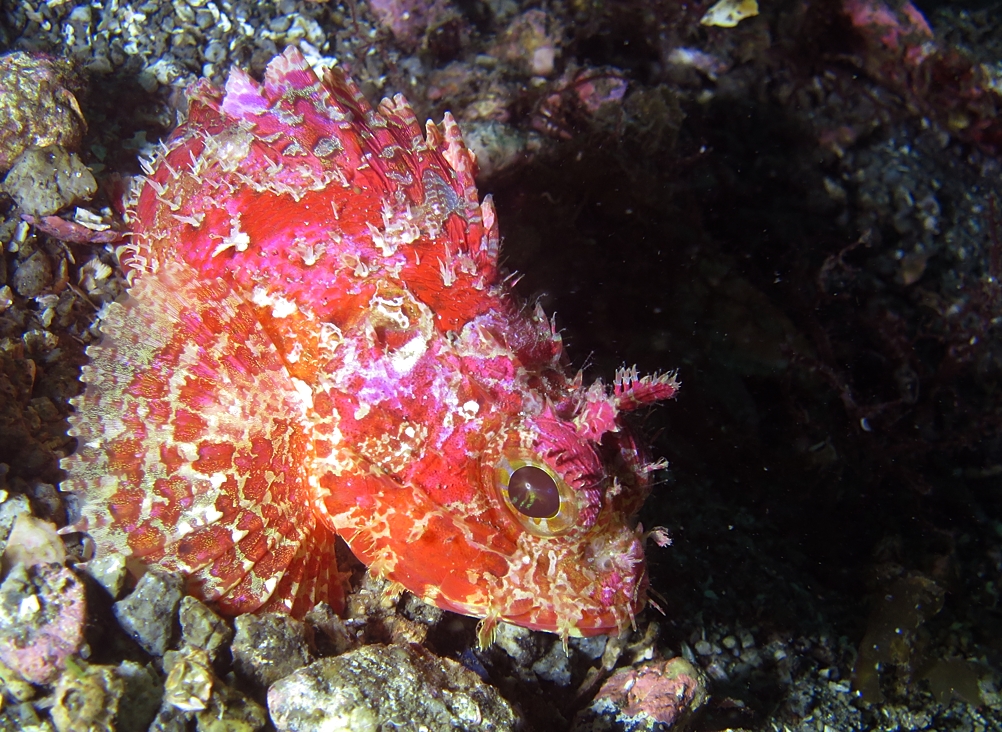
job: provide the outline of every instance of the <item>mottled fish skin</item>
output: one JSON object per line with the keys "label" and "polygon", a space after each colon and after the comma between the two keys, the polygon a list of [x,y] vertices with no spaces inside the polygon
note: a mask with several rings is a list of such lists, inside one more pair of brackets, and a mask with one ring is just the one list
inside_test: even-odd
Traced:
{"label": "mottled fish skin", "polygon": [[633,518],[649,491],[649,466],[622,420],[622,413],[675,395],[674,374],[646,377],[622,369],[611,388],[570,375],[558,333],[541,309],[522,309],[498,273],[499,232],[490,196],[478,201],[474,162],[451,115],[422,131],[401,95],[372,109],[353,82],[335,69],[318,76],[297,49],[272,59],[261,84],[234,68],[223,91],[201,81],[191,89],[189,119],[167,140],[130,205],[131,241],[119,253],[130,287],[127,301],[110,305],[102,322],[103,340],[90,348],[70,427],[79,449],[62,463],[69,475],[63,487],[82,496],[82,519],[75,528],[90,532],[100,552],[115,551],[186,574],[189,592],[230,614],[279,609],[300,617],[319,601],[343,606],[343,583],[336,569],[333,540],[339,534],[369,569],[442,608],[482,618],[481,641],[487,642],[498,620],[570,636],[621,631],[645,602],[646,582],[642,535]]}

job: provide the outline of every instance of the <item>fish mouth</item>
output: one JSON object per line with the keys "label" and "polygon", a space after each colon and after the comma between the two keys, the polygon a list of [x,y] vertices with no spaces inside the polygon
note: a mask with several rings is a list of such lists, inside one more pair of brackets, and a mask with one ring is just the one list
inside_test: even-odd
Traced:
{"label": "fish mouth", "polygon": [[524,627],[558,634],[564,637],[582,637],[622,632],[633,624],[646,599],[647,577],[641,537],[638,531],[623,526],[617,531],[605,532],[602,537],[581,540],[583,545],[559,548],[554,540],[523,539],[509,561],[510,569],[492,598],[487,614]]}
{"label": "fish mouth", "polygon": [[560,618],[552,610],[539,614],[527,613],[520,616],[502,617],[503,621],[533,630],[558,634],[562,637],[589,637],[601,635],[617,635],[628,629],[634,623],[636,614],[643,608],[638,605],[630,604],[628,607],[614,609],[583,608],[581,617],[569,623],[567,618]]}

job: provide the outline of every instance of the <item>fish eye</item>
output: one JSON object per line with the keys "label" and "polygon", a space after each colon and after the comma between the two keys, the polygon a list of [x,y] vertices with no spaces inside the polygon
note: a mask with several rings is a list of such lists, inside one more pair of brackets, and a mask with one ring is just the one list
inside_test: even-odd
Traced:
{"label": "fish eye", "polygon": [[554,517],[558,513],[560,505],[560,498],[555,481],[543,469],[530,465],[526,465],[517,469],[511,474],[508,484],[508,497],[513,506],[519,511],[529,517],[541,519]]}
{"label": "fish eye", "polygon": [[502,500],[515,520],[528,532],[541,537],[550,537],[562,534],[575,525],[578,515],[578,502],[573,490],[552,468],[539,458],[529,453],[504,455],[495,468],[495,485]]}

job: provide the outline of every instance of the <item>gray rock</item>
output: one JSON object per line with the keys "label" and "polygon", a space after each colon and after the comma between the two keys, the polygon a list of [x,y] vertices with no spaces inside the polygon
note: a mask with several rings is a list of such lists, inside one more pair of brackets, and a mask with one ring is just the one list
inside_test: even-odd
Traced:
{"label": "gray rock", "polygon": [[533,664],[532,669],[535,674],[545,680],[561,686],[568,686],[571,682],[570,656],[564,649],[561,642],[555,640],[547,654]]}
{"label": "gray rock", "polygon": [[[59,525],[66,525],[66,513],[58,489],[52,484],[40,482],[35,482],[29,488],[29,494],[36,516]],[[51,401],[43,396],[32,402],[41,417],[46,421],[58,419],[59,415]]]}
{"label": "gray rock", "polygon": [[12,277],[12,284],[17,293],[23,297],[28,298],[35,297],[48,287],[52,280],[52,267],[48,257],[43,251],[37,250],[26,259],[18,263]]}
{"label": "gray rock", "polygon": [[320,656],[333,655],[339,655],[359,645],[357,633],[351,631],[330,605],[325,602],[320,602],[305,615],[304,620],[315,629],[321,631],[314,638]]}
{"label": "gray rock", "polygon": [[116,673],[125,683],[116,726],[117,732],[145,732],[149,727],[160,707],[164,692],[163,685],[158,676],[147,666],[143,666],[135,662],[126,660],[117,667]]}
{"label": "gray rock", "polygon": [[177,630],[177,615],[183,592],[183,580],[180,576],[152,566],[140,580],[135,589],[128,597],[114,604],[113,609],[120,626],[151,655],[162,656],[171,645]]}
{"label": "gray rock", "polygon": [[548,642],[552,644],[552,640],[547,641],[543,635],[532,631],[526,628],[508,623],[502,622],[497,625],[495,640],[495,646],[508,654],[514,663],[514,671],[522,681],[533,682],[540,673],[534,669],[535,664],[545,656]]}
{"label": "gray rock", "polygon": [[261,615],[242,615],[235,619],[236,633],[231,649],[236,673],[256,686],[262,689],[308,664],[311,660],[308,649],[307,627],[304,623],[284,614],[268,613]]}
{"label": "gray rock", "polygon": [[126,559],[124,555],[115,551],[93,559],[85,564],[86,573],[107,590],[113,599],[118,599],[122,591],[127,573]]}
{"label": "gray rock", "polygon": [[417,645],[368,645],[333,658],[324,658],[273,684],[268,693],[268,705],[272,720],[279,731],[312,732],[322,730],[347,730],[367,732],[393,728],[404,720],[408,728],[440,732],[459,730],[514,730],[520,727],[519,717],[496,689],[486,684],[473,672],[456,662],[438,657]]}
{"label": "gray rock", "polygon": [[544,651],[541,644],[540,636],[526,628],[508,623],[498,623],[495,638],[495,644],[504,651],[520,666],[529,667],[543,655]]}
{"label": "gray rock", "polygon": [[599,635],[590,637],[574,638],[570,639],[570,647],[575,651],[587,658],[592,660],[596,660],[602,657],[609,639],[607,635]]}
{"label": "gray rock", "polygon": [[27,149],[16,161],[4,180],[4,190],[12,196],[25,213],[35,216],[53,215],[62,209],[88,199],[97,192],[97,183],[91,171],[83,164],[75,153],[70,153],[57,144],[44,147]]}
{"label": "gray rock", "polygon": [[182,630],[182,642],[187,645],[205,651],[212,661],[218,660],[219,651],[230,643],[234,636],[234,632],[229,624],[196,598],[186,595],[181,601],[179,613],[179,618]]}

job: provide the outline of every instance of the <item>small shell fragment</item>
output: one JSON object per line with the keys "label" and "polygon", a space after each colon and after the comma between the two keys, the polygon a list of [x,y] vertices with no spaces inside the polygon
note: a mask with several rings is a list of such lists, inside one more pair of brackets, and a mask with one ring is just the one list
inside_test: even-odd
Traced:
{"label": "small shell fragment", "polygon": [[705,26],[712,26],[729,28],[735,27],[741,20],[759,15],[757,0],[720,0],[711,7],[701,19],[700,23]]}

